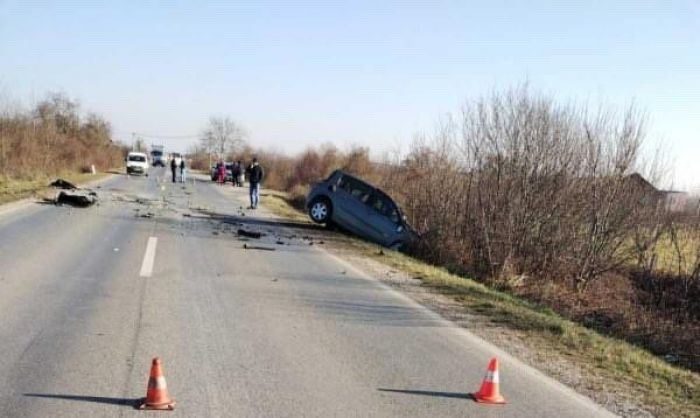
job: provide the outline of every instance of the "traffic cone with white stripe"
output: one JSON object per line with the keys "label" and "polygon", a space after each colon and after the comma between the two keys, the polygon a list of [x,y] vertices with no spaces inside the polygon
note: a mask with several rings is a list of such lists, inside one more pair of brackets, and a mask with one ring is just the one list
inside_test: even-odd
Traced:
{"label": "traffic cone with white stripe", "polygon": [[174,410],[175,401],[169,397],[165,378],[164,378],[160,359],[157,357],[153,359],[147,389],[147,393],[146,398],[142,399],[138,409],[155,410]]}
{"label": "traffic cone with white stripe", "polygon": [[488,404],[505,404],[506,400],[500,395],[499,386],[499,382],[498,361],[495,357],[490,360],[485,377],[484,378],[480,390],[472,395],[476,402]]}

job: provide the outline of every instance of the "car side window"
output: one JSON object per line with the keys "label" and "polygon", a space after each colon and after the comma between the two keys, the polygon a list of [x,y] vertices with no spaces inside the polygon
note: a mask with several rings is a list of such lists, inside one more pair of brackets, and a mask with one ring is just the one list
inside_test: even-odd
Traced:
{"label": "car side window", "polygon": [[338,183],[338,187],[348,193],[353,197],[361,202],[366,204],[369,203],[372,192],[372,188],[369,186],[357,180],[347,176],[343,176]]}
{"label": "car side window", "polygon": [[388,218],[393,222],[398,224],[400,220],[399,212],[396,206],[390,198],[382,193],[376,193],[372,201],[371,206],[380,213],[384,216]]}

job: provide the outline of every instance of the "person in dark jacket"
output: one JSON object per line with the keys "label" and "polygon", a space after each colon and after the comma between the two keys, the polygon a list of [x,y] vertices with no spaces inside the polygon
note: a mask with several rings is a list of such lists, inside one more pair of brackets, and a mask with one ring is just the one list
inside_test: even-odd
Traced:
{"label": "person in dark jacket", "polygon": [[180,168],[180,179],[181,183],[185,183],[186,181],[186,165],[184,157],[181,159]]}
{"label": "person in dark jacket", "polygon": [[250,195],[251,209],[256,209],[259,203],[259,199],[260,185],[263,179],[264,175],[264,171],[262,167],[258,161],[255,157],[250,167],[246,170],[250,186]]}
{"label": "person in dark jacket", "polygon": [[238,174],[236,178],[236,182],[238,187],[243,187],[244,183],[245,171],[245,166],[242,160],[238,160],[237,164],[238,168]]}
{"label": "person in dark jacket", "polygon": [[174,183],[176,182],[176,178],[177,164],[175,160],[175,158],[172,158],[170,163],[172,175],[172,182]]}

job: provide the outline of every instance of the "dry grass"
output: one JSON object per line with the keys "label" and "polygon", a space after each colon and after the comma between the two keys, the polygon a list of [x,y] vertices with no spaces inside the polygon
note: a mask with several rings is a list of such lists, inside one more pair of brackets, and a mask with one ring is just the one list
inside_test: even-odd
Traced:
{"label": "dry grass", "polygon": [[[411,277],[419,279],[430,292],[438,293],[454,300],[470,315],[474,315],[506,332],[511,332],[525,339],[529,347],[536,352],[561,358],[574,364],[588,375],[586,390],[603,393],[613,393],[615,397],[641,406],[658,416],[679,417],[700,417],[700,375],[671,365],[648,352],[624,341],[602,335],[577,323],[567,320],[548,308],[487,287],[473,280],[452,274],[445,269],[427,264],[401,253],[384,250],[379,252],[376,245],[351,238],[343,241],[343,249],[372,259]],[[289,197],[283,192],[266,192],[270,198],[263,203],[277,215],[298,220],[307,220],[306,214],[295,209],[288,202]],[[542,365],[534,363],[535,367],[543,369]],[[557,379],[557,373],[550,373]],[[597,401],[604,402],[603,396]]]}

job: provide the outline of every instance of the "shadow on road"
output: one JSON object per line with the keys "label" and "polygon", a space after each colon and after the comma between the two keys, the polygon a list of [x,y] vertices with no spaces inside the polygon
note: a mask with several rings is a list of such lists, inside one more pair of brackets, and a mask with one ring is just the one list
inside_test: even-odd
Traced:
{"label": "shadow on road", "polygon": [[198,210],[198,212],[209,216],[212,220],[216,220],[224,223],[236,225],[244,224],[260,226],[281,227],[314,231],[325,231],[328,229],[320,225],[300,222],[298,222],[261,218],[249,216],[240,216],[225,214],[204,210]]}
{"label": "shadow on road", "polygon": [[464,399],[473,400],[473,395],[465,393],[443,392],[433,391],[411,390],[389,389],[383,388],[379,388],[376,390],[383,392],[387,392],[407,394],[416,395],[438,397],[449,398]]}
{"label": "shadow on road", "polygon": [[105,404],[124,406],[135,407],[139,404],[140,398],[117,398],[93,396],[70,395],[60,394],[26,393],[22,395],[28,397],[44,398],[66,400],[87,402]]}
{"label": "shadow on road", "polygon": [[372,324],[380,326],[403,327],[428,327],[435,328],[448,326],[445,322],[431,317],[414,308],[395,305],[377,304],[372,302],[362,303],[357,303],[333,300],[327,301],[313,301],[313,306],[327,314],[331,315],[336,319],[341,320]]}

